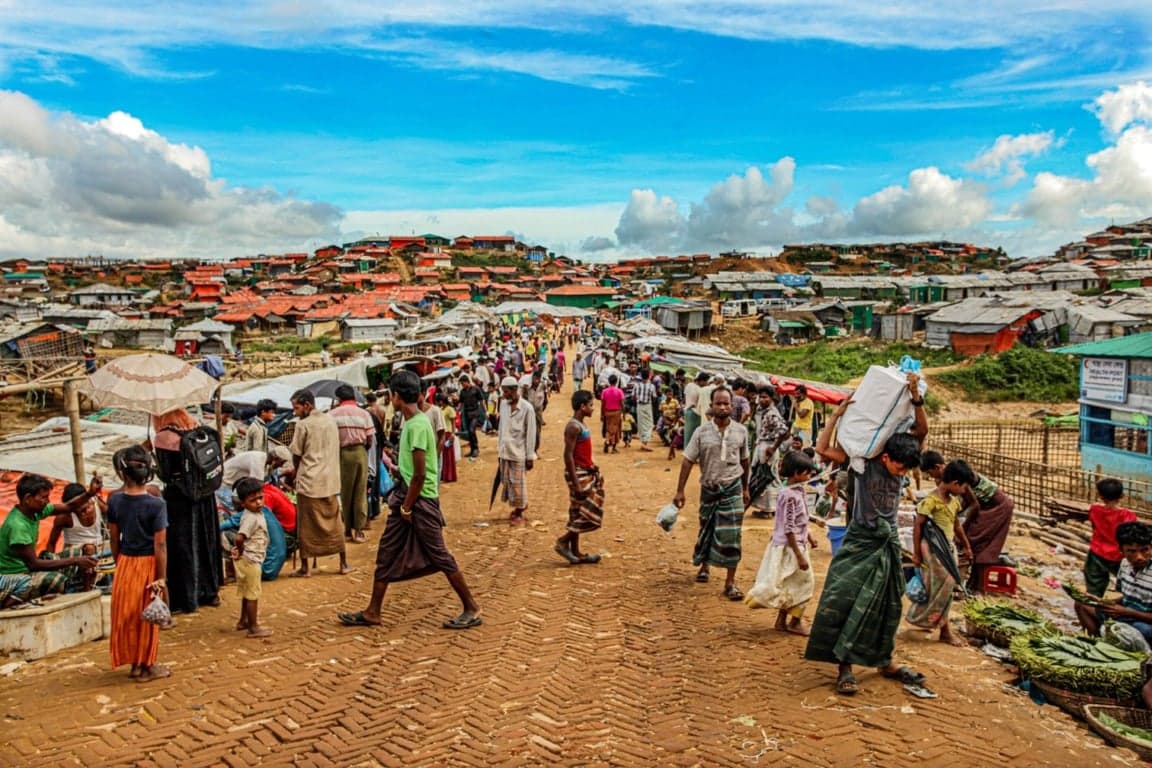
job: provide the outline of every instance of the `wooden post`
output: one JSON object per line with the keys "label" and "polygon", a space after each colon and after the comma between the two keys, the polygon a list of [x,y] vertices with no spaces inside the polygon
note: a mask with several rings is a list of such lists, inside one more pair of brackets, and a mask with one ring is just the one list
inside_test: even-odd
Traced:
{"label": "wooden post", "polygon": [[79,399],[75,379],[68,379],[63,384],[65,407],[68,418],[75,477],[77,483],[85,484],[86,474],[80,418]]}
{"label": "wooden post", "polygon": [[215,401],[215,422],[217,431],[221,457],[223,457],[225,452],[224,443],[224,435],[222,427],[222,391],[223,383],[216,390],[214,395]]}
{"label": "wooden post", "polygon": [[1050,425],[1046,424],[1043,427],[1042,454],[1042,463],[1049,466],[1050,440]]}

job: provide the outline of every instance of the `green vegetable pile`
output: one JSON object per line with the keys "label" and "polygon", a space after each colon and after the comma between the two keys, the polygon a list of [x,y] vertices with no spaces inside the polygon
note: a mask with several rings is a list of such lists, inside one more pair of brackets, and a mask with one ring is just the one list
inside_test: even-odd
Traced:
{"label": "green vegetable pile", "polygon": [[1070,691],[1088,695],[1122,699],[1138,697],[1144,681],[1141,666],[1146,654],[1123,651],[1098,638],[1065,636],[1023,635],[1012,640],[1009,649],[1024,678],[1037,680]]}
{"label": "green vegetable pile", "polygon": [[1095,716],[1097,721],[1118,734],[1152,747],[1152,731],[1126,724],[1112,717],[1105,713],[1100,713]]}
{"label": "green vegetable pile", "polygon": [[1065,582],[1061,585],[1064,592],[1076,602],[1091,605],[1098,605],[1103,602],[1100,598],[1086,593],[1082,590],[1073,582]]}
{"label": "green vegetable pile", "polygon": [[985,598],[976,598],[966,601],[962,612],[970,626],[987,634],[1003,636],[1009,640],[1021,634],[1056,634],[1058,631],[1052,623],[1042,618],[1040,614],[1027,608],[1018,607],[1004,601]]}

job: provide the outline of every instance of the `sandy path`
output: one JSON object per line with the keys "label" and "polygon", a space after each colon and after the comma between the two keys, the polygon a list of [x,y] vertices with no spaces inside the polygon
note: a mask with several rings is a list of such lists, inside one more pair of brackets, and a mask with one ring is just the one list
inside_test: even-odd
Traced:
{"label": "sandy path", "polygon": [[[155,765],[445,766],[606,765],[620,766],[915,765],[956,757],[973,766],[1113,766],[1129,753],[1115,752],[1054,707],[1038,707],[1004,687],[1010,676],[975,651],[926,642],[920,632],[902,634],[897,658],[926,672],[940,699],[917,701],[872,672],[861,675],[861,694],[840,700],[831,691],[833,669],[801,660],[803,640],[771,631],[772,615],[721,599],[719,584],[696,585],[689,558],[696,530],[691,512],[666,536],[652,520],[673,492],[674,475],[662,454],[628,450],[602,459],[609,490],[605,529],[587,538],[587,549],[607,554],[600,566],[569,567],[550,550],[567,517],[558,434],[567,415],[562,395],[549,410],[542,459],[531,474],[531,526],[512,530],[486,505],[494,464],[494,440],[484,439],[480,461],[460,463],[461,481],[444,488],[448,540],[484,608],[484,627],[452,633],[439,625],[458,610],[446,582],[438,576],[391,587],[381,630],[337,627],[334,613],[364,606],[376,543],[352,547],[355,575],[335,576],[331,558],[311,580],[282,579],[265,586],[261,619],[277,633],[269,642],[246,641],[231,630],[238,599],[226,588],[223,609],[205,609],[162,636],[161,659],[173,665],[174,677],[142,687],[109,670],[106,644],[92,644],[25,667],[0,682],[0,711],[4,720],[0,766]],[[747,589],[770,533],[768,521],[748,521],[740,583]],[[817,574],[824,574],[829,558],[824,543],[814,557]]]}

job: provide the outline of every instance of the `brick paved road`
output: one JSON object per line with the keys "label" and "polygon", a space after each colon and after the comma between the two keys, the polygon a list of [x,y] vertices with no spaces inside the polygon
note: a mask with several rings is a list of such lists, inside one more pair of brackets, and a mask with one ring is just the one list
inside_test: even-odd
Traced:
{"label": "brick paved road", "polygon": [[[656,509],[670,498],[675,480],[662,454],[630,451],[604,459],[609,498],[605,530],[588,538],[588,549],[608,555],[600,566],[569,567],[550,551],[567,515],[559,447],[562,397],[550,411],[543,459],[531,475],[532,526],[511,530],[485,508],[495,461],[490,440],[480,461],[461,465],[461,481],[444,489],[449,541],[484,609],[485,626],[464,633],[439,627],[458,607],[443,577],[434,577],[391,587],[381,629],[345,629],[334,623],[335,612],[362,608],[368,594],[374,543],[351,549],[357,572],[345,578],[332,574],[334,561],[309,581],[285,579],[266,585],[261,617],[276,633],[269,642],[252,642],[231,631],[237,599],[226,589],[223,609],[206,609],[163,635],[160,659],[173,667],[172,679],[139,686],[107,668],[106,644],[92,644],[25,667],[0,683],[0,766],[130,765],[175,767],[273,765],[328,766],[579,766],[917,765],[952,757],[972,766],[1114,766],[1119,755],[1052,707],[1041,708],[1004,689],[1005,673],[972,650],[946,648],[911,632],[900,639],[899,658],[925,671],[941,699],[922,703],[872,674],[861,676],[862,694],[848,701],[831,694],[832,668],[801,661],[802,640],[771,631],[772,615],[721,600],[719,584],[696,585],[689,557],[696,529],[690,513],[668,537],[652,523]],[[749,521],[740,581],[748,587],[770,532],[767,523]],[[828,556],[824,549],[815,557],[817,574],[824,572]]]}

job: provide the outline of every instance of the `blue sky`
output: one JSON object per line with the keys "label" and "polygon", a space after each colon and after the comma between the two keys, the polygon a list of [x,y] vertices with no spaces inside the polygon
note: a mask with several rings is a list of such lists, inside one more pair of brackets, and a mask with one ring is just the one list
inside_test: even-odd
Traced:
{"label": "blue sky", "polygon": [[999,245],[1015,256],[1037,255],[1106,223],[1152,215],[1152,7],[1127,0],[985,2],[943,3],[737,0],[716,4],[645,0],[632,4],[569,1],[478,3],[254,2],[141,4],[0,0],[0,223],[0,254],[233,255],[302,249],[371,232],[512,233],[572,255],[591,258],[740,249],[768,252],[792,241],[955,239]]}

